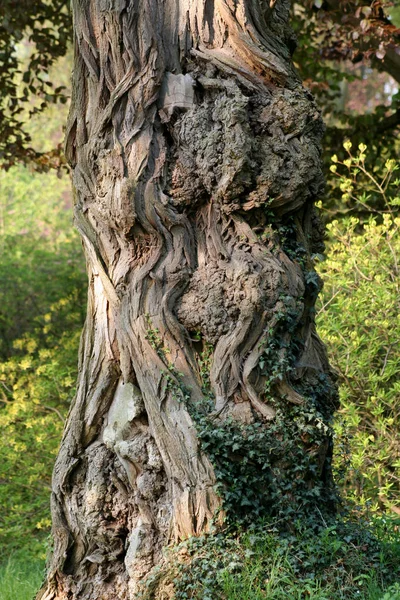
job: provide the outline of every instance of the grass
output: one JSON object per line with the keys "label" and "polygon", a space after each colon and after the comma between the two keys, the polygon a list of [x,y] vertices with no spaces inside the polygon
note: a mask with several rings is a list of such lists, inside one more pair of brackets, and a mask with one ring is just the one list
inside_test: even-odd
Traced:
{"label": "grass", "polygon": [[288,554],[275,556],[266,569],[264,552],[271,552],[261,545],[253,551],[247,550],[248,555],[238,570],[226,568],[221,572],[221,596],[227,600],[303,600],[307,598],[314,600],[347,600],[351,598],[359,598],[363,600],[400,600],[400,587],[396,584],[382,589],[375,572],[372,570],[359,574],[356,568],[353,572],[351,564],[343,565],[329,565],[330,572],[316,574],[312,569],[308,575],[304,573],[300,574],[294,567],[292,558]]}
{"label": "grass", "polygon": [[32,559],[25,561],[18,557],[11,557],[5,562],[0,565],[0,600],[32,600],[35,594],[39,588],[43,580],[44,562],[39,560],[34,561]]}

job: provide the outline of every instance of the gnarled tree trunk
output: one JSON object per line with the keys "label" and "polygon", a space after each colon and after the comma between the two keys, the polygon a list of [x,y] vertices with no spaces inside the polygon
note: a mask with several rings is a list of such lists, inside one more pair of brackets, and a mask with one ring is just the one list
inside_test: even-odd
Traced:
{"label": "gnarled tree trunk", "polygon": [[[232,449],[232,464],[243,464],[248,433],[256,426],[271,446],[266,478],[250,492],[258,512],[278,513],[284,505],[312,510],[311,492],[318,489],[320,510],[329,505],[331,493],[329,420],[336,404],[324,350],[314,330],[313,307],[320,283],[312,268],[312,254],[319,251],[322,236],[312,203],[323,187],[319,144],[323,128],[318,110],[293,69],[288,48],[294,45],[288,22],[289,1],[282,0],[73,0],[75,39],[74,91],[66,144],[76,194],[75,219],[85,246],[89,277],[88,315],[81,343],[78,392],[71,409],[54,472],[52,501],[54,550],[46,584],[38,596],[47,599],[123,600],[137,598],[139,585],[159,559],[164,545],[208,531],[212,522],[222,525],[225,517],[240,518],[240,503],[227,500],[230,483],[219,464],[219,450],[212,446],[215,432],[239,431],[244,447]],[[291,448],[304,458],[306,468],[293,476]],[[297,482],[289,491],[279,481]],[[249,469],[261,467],[255,458]],[[244,510],[252,513],[252,499]]]}

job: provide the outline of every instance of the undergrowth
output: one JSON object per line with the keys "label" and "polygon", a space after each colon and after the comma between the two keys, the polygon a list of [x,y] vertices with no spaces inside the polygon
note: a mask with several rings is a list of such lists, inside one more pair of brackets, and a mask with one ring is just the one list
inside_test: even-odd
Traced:
{"label": "undergrowth", "polygon": [[[295,523],[291,531],[279,531],[279,524],[255,523],[248,529],[214,534],[188,540],[167,552],[165,572],[158,570],[147,581],[147,591],[154,589],[152,584],[156,579],[158,589],[161,580],[169,581],[173,578],[175,600],[195,599],[200,600],[278,600],[311,598],[315,600],[400,600],[400,537],[398,523],[381,519],[373,523],[361,523],[355,520],[335,520],[318,530]],[[159,598],[143,589],[142,598]]]}

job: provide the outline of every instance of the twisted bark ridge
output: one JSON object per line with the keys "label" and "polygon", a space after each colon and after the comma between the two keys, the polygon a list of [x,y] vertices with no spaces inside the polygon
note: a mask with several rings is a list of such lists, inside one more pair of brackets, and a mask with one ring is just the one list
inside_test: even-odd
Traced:
{"label": "twisted bark ridge", "polygon": [[[234,428],[245,438],[252,426],[280,444],[280,452],[271,453],[269,472],[271,489],[291,464],[276,423],[297,423],[296,449],[307,459],[307,473],[294,478],[303,489],[329,488],[330,436],[327,425],[336,403],[325,353],[314,329],[313,307],[320,284],[312,268],[312,256],[321,249],[321,232],[312,204],[324,185],[320,162],[321,117],[310,95],[301,85],[291,63],[288,47],[294,45],[288,22],[288,0],[73,0],[75,40],[74,94],[65,143],[76,192],[75,221],[84,241],[89,277],[88,315],[81,343],[78,393],[71,409],[54,472],[52,502],[54,549],[47,580],[38,597],[46,600],[67,599],[98,600],[133,599],[166,544],[208,531],[212,522],[224,521],[224,493],[230,486],[218,465],[218,450],[212,447],[212,432]],[[279,495],[270,501],[268,484],[252,492],[266,508],[280,502]],[[284,500],[298,510],[293,490]],[[238,453],[231,459],[238,464],[244,457]]]}

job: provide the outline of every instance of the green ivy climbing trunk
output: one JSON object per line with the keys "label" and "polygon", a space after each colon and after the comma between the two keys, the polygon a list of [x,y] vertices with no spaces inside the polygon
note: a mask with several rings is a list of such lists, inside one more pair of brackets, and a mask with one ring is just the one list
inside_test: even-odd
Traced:
{"label": "green ivy climbing trunk", "polygon": [[38,599],[123,600],[137,598],[149,571],[160,562],[164,545],[209,531],[211,524],[267,516],[295,516],[332,508],[330,420],[336,400],[324,349],[315,332],[314,304],[320,285],[313,268],[313,253],[320,252],[322,232],[312,204],[324,186],[320,162],[321,117],[310,94],[302,87],[291,62],[289,49],[294,43],[288,23],[289,1],[257,0],[73,0],[75,39],[74,91],[65,145],[75,187],[75,220],[86,250],[89,280],[88,314],[81,345],[78,393],[71,409],[54,472],[52,502],[54,550],[46,582]]}

